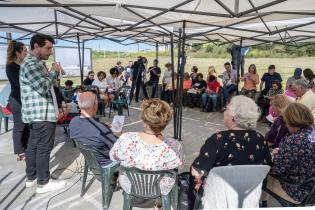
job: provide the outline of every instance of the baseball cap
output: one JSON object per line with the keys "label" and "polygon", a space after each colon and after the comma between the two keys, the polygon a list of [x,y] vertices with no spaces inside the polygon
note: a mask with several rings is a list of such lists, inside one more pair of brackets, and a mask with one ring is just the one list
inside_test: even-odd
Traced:
{"label": "baseball cap", "polygon": [[294,72],[294,76],[299,77],[302,75],[302,69],[300,68],[296,68]]}

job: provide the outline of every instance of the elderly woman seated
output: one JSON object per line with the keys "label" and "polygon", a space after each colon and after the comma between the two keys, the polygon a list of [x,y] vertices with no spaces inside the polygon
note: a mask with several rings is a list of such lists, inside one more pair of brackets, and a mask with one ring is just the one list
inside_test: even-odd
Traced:
{"label": "elderly woman seated", "polygon": [[[182,147],[179,142],[166,137],[162,132],[170,121],[172,116],[172,111],[169,104],[159,99],[149,99],[142,102],[140,116],[144,124],[144,128],[142,132],[129,132],[122,134],[113,147],[110,152],[110,156],[111,160],[121,161],[121,165],[128,167],[134,167],[143,170],[154,171],[175,169],[184,164],[184,159]],[[164,192],[169,192],[175,183],[175,177],[174,179],[161,181],[161,190]],[[124,191],[129,192],[131,186],[129,180],[122,174],[120,174],[119,181]],[[153,205],[151,203],[138,200],[131,202],[136,206],[142,207]]]}
{"label": "elderly woman seated", "polygon": [[273,146],[278,147],[280,142],[282,142],[286,136],[287,137],[289,135],[289,131],[287,127],[286,127],[282,116],[282,112],[291,102],[291,101],[287,96],[283,95],[276,95],[271,99],[270,104],[273,111],[277,116],[272,125],[269,131],[265,134],[265,138],[271,146]]}
{"label": "elderly woman seated", "polygon": [[258,107],[252,99],[241,95],[233,97],[224,114],[224,122],[228,130],[218,132],[212,135],[205,143],[202,147],[198,156],[194,161],[191,168],[191,175],[192,175],[190,191],[189,195],[191,203],[189,204],[193,207],[195,198],[193,191],[198,190],[203,184],[208,174],[213,167],[217,167],[231,165],[250,165],[271,164],[271,157],[267,143],[262,135],[256,131],[256,123],[259,116]]}
{"label": "elderly woman seated", "polygon": [[305,105],[297,103],[292,103],[283,111],[282,115],[285,123],[289,130],[291,135],[286,138],[279,144],[279,148],[275,149],[274,150],[273,166],[270,173],[276,175],[282,179],[287,181],[289,183],[286,183],[271,176],[268,176],[267,183],[267,188],[271,191],[289,202],[297,204],[303,202],[311,190],[310,186],[306,185],[303,186],[299,185],[294,186],[290,184],[301,184],[310,178],[315,176],[315,136],[314,119],[310,110]]}

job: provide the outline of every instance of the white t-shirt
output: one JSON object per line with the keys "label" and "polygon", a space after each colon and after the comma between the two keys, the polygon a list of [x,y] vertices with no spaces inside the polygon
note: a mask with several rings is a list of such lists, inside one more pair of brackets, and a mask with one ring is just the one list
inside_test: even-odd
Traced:
{"label": "white t-shirt", "polygon": [[100,90],[100,91],[105,92],[107,87],[107,84],[106,79],[104,79],[101,81],[100,81],[97,79],[95,79],[92,84],[93,85],[97,86]]}
{"label": "white t-shirt", "polygon": [[172,70],[170,70],[166,69],[164,72],[164,77],[163,75],[164,80],[164,84],[167,84],[171,79],[172,81]]}

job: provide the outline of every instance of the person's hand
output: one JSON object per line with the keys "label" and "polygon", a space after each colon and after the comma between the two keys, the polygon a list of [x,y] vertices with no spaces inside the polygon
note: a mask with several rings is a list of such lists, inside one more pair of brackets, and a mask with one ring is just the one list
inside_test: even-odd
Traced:
{"label": "person's hand", "polygon": [[279,151],[279,148],[274,148],[272,151],[271,155],[272,153],[272,157],[273,156],[277,155]]}
{"label": "person's hand", "polygon": [[59,64],[55,62],[55,63],[52,64],[51,71],[56,71],[57,73],[64,74],[64,70],[63,69]]}
{"label": "person's hand", "polygon": [[123,132],[121,131],[120,132],[116,132],[113,134],[117,137],[120,137],[121,136]]}

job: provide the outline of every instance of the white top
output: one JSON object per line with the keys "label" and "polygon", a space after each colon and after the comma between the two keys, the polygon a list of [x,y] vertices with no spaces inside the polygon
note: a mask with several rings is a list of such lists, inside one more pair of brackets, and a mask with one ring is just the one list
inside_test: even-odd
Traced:
{"label": "white top", "polygon": [[117,77],[113,78],[110,74],[106,79],[107,84],[111,90],[112,89],[116,90],[121,86],[120,79]]}
{"label": "white top", "polygon": [[100,90],[100,91],[105,92],[107,87],[107,84],[106,79],[104,79],[101,81],[100,81],[97,79],[95,79],[92,84],[93,85],[97,86]]}
{"label": "white top", "polygon": [[164,84],[167,84],[172,78],[172,70],[165,69],[167,70],[164,71],[164,75],[163,78]]}

